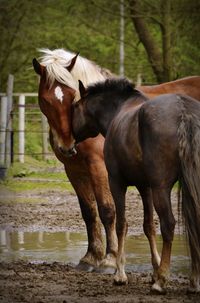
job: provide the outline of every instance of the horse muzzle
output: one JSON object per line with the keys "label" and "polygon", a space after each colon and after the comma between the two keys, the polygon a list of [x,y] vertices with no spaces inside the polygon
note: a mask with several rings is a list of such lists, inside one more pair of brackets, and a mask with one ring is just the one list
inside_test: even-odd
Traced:
{"label": "horse muzzle", "polygon": [[59,147],[59,151],[62,152],[60,153],[66,157],[71,157],[77,154],[77,151],[75,145],[69,149],[63,148],[64,147]]}

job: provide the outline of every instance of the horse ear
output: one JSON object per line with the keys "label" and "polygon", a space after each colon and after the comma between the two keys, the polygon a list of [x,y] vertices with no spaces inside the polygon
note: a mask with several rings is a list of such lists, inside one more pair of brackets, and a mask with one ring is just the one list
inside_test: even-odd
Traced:
{"label": "horse ear", "polygon": [[41,76],[42,75],[42,71],[43,71],[42,67],[39,62],[38,62],[36,58],[34,58],[32,62],[34,69],[37,74]]}
{"label": "horse ear", "polygon": [[67,69],[70,73],[73,68],[76,62],[77,58],[79,54],[78,52],[72,59],[69,65],[68,67],[67,65]]}
{"label": "horse ear", "polygon": [[86,90],[81,80],[79,80],[79,89],[81,98],[83,98],[86,94]]}

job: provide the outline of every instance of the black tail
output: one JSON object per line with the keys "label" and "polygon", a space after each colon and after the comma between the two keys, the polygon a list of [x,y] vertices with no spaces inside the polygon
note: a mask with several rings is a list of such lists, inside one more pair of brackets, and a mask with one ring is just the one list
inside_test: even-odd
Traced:
{"label": "black tail", "polygon": [[189,243],[192,262],[192,271],[193,275],[200,276],[200,103],[187,98],[181,97],[181,112],[180,123],[178,129],[179,151],[179,155],[181,164],[182,172],[181,180],[182,186],[182,208],[183,218],[185,223],[186,231]]}

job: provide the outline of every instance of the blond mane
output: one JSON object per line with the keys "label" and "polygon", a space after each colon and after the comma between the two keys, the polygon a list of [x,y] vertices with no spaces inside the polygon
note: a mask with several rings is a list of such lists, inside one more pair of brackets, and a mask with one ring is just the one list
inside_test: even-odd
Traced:
{"label": "blond mane", "polygon": [[38,49],[43,54],[40,58],[40,63],[46,67],[49,82],[51,87],[55,80],[56,80],[60,83],[64,84],[72,88],[76,91],[75,100],[80,99],[78,80],[82,81],[85,87],[91,84],[96,82],[105,80],[107,78],[112,76],[112,74],[109,70],[102,68],[93,62],[85,58],[78,56],[75,64],[71,72],[68,71],[66,67],[70,65],[72,59],[75,55],[74,53],[61,49],[50,50],[48,49]]}

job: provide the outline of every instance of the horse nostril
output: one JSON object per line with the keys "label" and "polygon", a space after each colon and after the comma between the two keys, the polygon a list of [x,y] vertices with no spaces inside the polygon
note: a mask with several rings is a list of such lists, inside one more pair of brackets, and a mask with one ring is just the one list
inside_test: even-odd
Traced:
{"label": "horse nostril", "polygon": [[68,149],[68,150],[62,147],[59,147],[59,151],[65,156],[69,157],[74,155],[77,154],[76,148],[73,146],[72,148]]}
{"label": "horse nostril", "polygon": [[77,154],[76,148],[74,147],[72,147],[72,148],[68,150],[69,155],[71,156]]}

